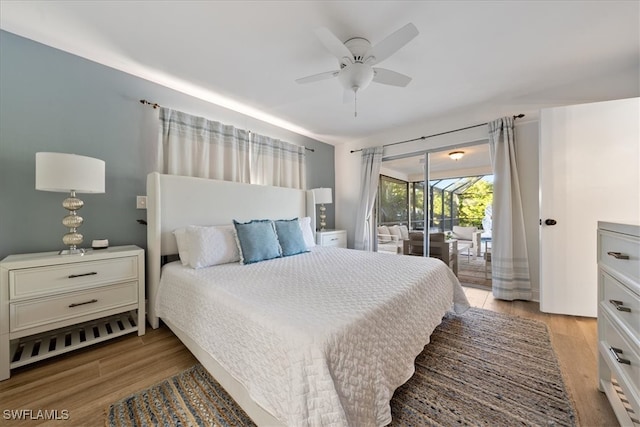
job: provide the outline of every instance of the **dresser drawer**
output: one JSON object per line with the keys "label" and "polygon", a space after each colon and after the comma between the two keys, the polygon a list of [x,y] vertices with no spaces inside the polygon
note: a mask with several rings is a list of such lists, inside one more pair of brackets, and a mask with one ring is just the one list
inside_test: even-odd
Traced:
{"label": "dresser drawer", "polygon": [[613,315],[618,321],[622,323],[637,336],[640,332],[640,296],[636,295],[628,288],[606,273],[601,271],[602,303],[612,311]]}
{"label": "dresser drawer", "polygon": [[640,391],[638,379],[640,378],[640,357],[638,353],[638,348],[620,333],[618,329],[613,326],[614,321],[605,314],[598,320],[604,323],[601,329],[603,333],[599,338],[603,347],[599,350],[607,352],[604,356],[608,363],[617,373],[618,380],[631,390],[632,396],[627,397],[640,396]]}
{"label": "dresser drawer", "polygon": [[640,281],[640,240],[636,238],[619,234],[614,234],[603,231],[600,234],[600,247],[599,260],[603,265],[624,275],[636,282]]}
{"label": "dresser drawer", "polygon": [[13,270],[9,273],[9,294],[10,300],[57,294],[56,293],[105,284],[135,280],[138,274],[137,267],[137,257],[123,257],[103,260],[89,261],[74,263]]}
{"label": "dresser drawer", "polygon": [[10,333],[50,323],[62,321],[96,313],[96,318],[101,316],[101,312],[107,310],[132,304],[138,304],[138,281],[123,283],[53,296],[22,301],[10,304]]}

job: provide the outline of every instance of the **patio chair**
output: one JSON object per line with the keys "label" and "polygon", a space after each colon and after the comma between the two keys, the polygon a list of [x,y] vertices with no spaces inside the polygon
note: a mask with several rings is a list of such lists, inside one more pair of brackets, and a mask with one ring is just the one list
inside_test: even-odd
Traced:
{"label": "patio chair", "polygon": [[471,255],[475,258],[481,255],[481,240],[482,230],[478,230],[478,228],[474,226],[473,227],[453,226],[452,234],[452,238],[458,240],[458,249],[460,252],[466,248],[468,259]]}
{"label": "patio chair", "polygon": [[409,237],[408,229],[406,225],[398,225],[388,226],[384,225],[382,226],[378,226],[377,230],[378,246],[378,252],[401,254],[403,253],[403,241]]}
{"label": "patio chair", "polygon": [[[429,233],[429,253],[430,257],[438,258],[447,264],[452,270],[457,277],[458,274],[458,251],[457,246],[458,242],[454,240],[446,240],[443,232]],[[409,239],[403,242],[404,249],[403,251],[405,255],[423,256],[424,252],[424,245],[423,238],[424,234],[421,232],[409,232]]]}

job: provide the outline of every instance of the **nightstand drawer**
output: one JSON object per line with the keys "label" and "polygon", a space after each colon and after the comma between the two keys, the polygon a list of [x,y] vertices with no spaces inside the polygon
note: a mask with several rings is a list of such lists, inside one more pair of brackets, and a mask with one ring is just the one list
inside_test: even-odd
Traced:
{"label": "nightstand drawer", "polygon": [[322,242],[322,246],[331,247],[346,247],[346,236],[345,236],[341,234],[339,235],[335,235],[323,237]]}
{"label": "nightstand drawer", "polygon": [[611,269],[624,275],[636,282],[640,281],[640,246],[638,238],[628,237],[620,234],[616,235],[608,232],[601,232],[600,237],[600,248],[599,259],[601,263]]}
{"label": "nightstand drawer", "polygon": [[82,260],[82,262],[13,270],[9,274],[9,299],[13,300],[55,294],[60,292],[118,282],[122,282],[136,279],[138,274],[137,267],[137,257],[124,257],[111,259],[91,261]]}
{"label": "nightstand drawer", "polygon": [[96,313],[96,318],[101,317],[103,311],[138,303],[138,284],[137,281],[124,283],[48,297],[17,302],[10,304],[10,333],[50,323],[62,321]]}
{"label": "nightstand drawer", "polygon": [[317,244],[321,246],[328,247],[337,247],[346,248],[347,244],[347,240],[346,231],[342,230],[333,230],[329,231],[321,231],[317,232]]}

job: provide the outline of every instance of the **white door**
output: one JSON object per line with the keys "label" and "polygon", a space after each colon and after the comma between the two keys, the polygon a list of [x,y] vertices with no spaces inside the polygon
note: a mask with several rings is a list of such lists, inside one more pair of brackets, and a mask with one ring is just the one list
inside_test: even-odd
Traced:
{"label": "white door", "polygon": [[598,221],[640,223],[640,98],[628,99],[545,109],[540,114],[540,264],[540,310],[544,312],[593,317],[597,316],[597,285],[596,234]]}

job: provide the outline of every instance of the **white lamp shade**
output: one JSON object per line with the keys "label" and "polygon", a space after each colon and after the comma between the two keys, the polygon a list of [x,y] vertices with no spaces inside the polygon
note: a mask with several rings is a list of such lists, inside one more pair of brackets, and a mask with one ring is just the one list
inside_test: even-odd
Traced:
{"label": "white lamp shade", "polygon": [[330,188],[318,188],[312,190],[314,195],[315,203],[316,204],[331,204],[332,202],[332,189]]}
{"label": "white lamp shade", "polygon": [[37,190],[57,192],[68,192],[73,190],[79,193],[105,193],[105,162],[101,160],[89,157],[72,154],[44,152],[38,152],[36,155],[36,182],[35,186]]}

